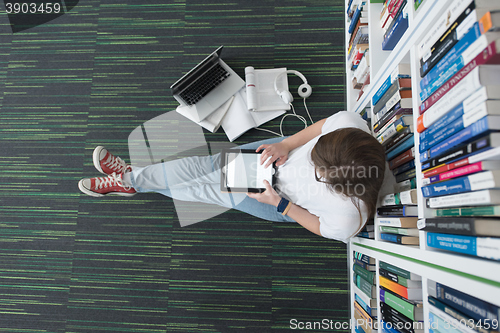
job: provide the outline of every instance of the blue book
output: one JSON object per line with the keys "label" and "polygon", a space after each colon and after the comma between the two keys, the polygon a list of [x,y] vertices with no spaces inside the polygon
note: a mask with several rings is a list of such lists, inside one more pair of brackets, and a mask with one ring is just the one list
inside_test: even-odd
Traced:
{"label": "blue book", "polygon": [[399,145],[395,148],[386,154],[386,160],[390,160],[394,158],[400,154],[414,146],[414,137],[413,139],[414,134],[412,133]]}
{"label": "blue book", "polygon": [[382,332],[387,333],[401,333],[393,327],[395,326],[395,325],[388,323],[387,323],[382,320],[380,322],[381,324]]}
{"label": "blue book", "polygon": [[421,163],[442,154],[451,149],[455,146],[464,143],[466,143],[481,135],[485,135],[491,131],[495,131],[500,130],[500,116],[486,116],[455,134],[447,139],[426,151],[422,152],[420,156]]}
{"label": "blue book", "polygon": [[407,29],[408,27],[408,18],[406,14],[405,14],[403,10],[396,20],[396,21],[389,33],[387,34],[382,43],[382,50],[393,50]]}
{"label": "blue book", "polygon": [[397,175],[401,173],[405,172],[413,168],[415,168],[415,161],[414,159],[392,170],[393,174],[393,175]]}
{"label": "blue book", "polygon": [[431,312],[434,309],[430,309],[429,314],[429,325],[430,327],[439,328],[439,333],[464,333],[457,328],[456,328],[451,324],[440,317]]}
{"label": "blue book", "polygon": [[451,179],[422,187],[422,193],[424,197],[431,197],[454,194],[485,189],[495,188],[499,187],[498,181],[500,178],[499,170],[492,170],[490,171],[485,171],[466,176]]}
{"label": "blue book", "polygon": [[446,71],[446,69],[450,67],[454,61],[458,59],[465,50],[481,36],[481,31],[480,31],[478,22],[476,22],[468,32],[458,41],[438,63],[424,76],[420,82],[421,91],[422,90]]}
{"label": "blue book", "polygon": [[460,104],[441,117],[424,131],[420,135],[420,141],[427,140],[429,136],[433,136],[437,132],[441,130],[457,119],[463,116],[463,103]]}
{"label": "blue book", "polygon": [[461,117],[450,124],[442,128],[431,136],[428,136],[428,138],[420,141],[419,148],[419,152],[421,153],[425,151],[431,147],[436,145],[442,141],[446,139],[452,135],[464,129],[463,117]]}
{"label": "blue book", "polygon": [[362,2],[356,9],[356,10],[354,13],[349,26],[348,31],[349,34],[352,34],[360,17],[361,13],[362,9],[363,11],[363,7],[365,4],[365,2]]}
{"label": "blue book", "polygon": [[[433,233],[427,232],[427,245],[436,248],[446,250],[478,257],[481,257],[489,259],[500,260],[500,238],[468,236],[462,235],[449,234]],[[476,319],[480,319],[477,314],[465,313]],[[496,319],[498,319],[498,307],[495,314]],[[438,297],[438,299],[444,301],[444,300]]]}
{"label": "blue book", "polygon": [[372,104],[375,105],[377,104],[380,99],[385,93],[388,90],[392,83],[392,79],[390,75],[384,82],[374,95],[372,99]]}

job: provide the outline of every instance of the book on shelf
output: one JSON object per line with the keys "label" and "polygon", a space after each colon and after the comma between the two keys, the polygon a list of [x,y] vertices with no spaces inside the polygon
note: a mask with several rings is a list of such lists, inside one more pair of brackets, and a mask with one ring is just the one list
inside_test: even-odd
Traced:
{"label": "book on shelf", "polygon": [[414,280],[408,279],[389,270],[384,268],[379,268],[379,275],[391,280],[392,281],[397,283],[406,287],[415,288],[422,288],[422,283],[421,279],[419,280]]}
{"label": "book on shelf", "polygon": [[[486,150],[467,157],[456,160],[456,161],[443,164],[423,172],[424,179],[430,179],[434,177],[441,177],[442,174],[446,178],[452,177],[456,176],[455,169],[462,169],[457,173],[466,174],[470,170],[495,169],[496,164],[500,157],[500,148],[488,148]],[[483,167],[483,163],[486,163],[485,167]],[[488,134],[487,138],[489,138]]]}
{"label": "book on shelf", "polygon": [[423,179],[423,186],[435,183],[468,175],[477,173],[482,171],[495,170],[500,170],[500,161],[480,161],[475,163],[469,164],[467,159],[463,159],[459,161],[464,164],[463,166],[451,169]]}
{"label": "book on shelf", "polygon": [[384,81],[380,88],[377,90],[372,98],[372,105],[376,105],[382,97],[392,85],[396,80],[403,78],[410,78],[411,72],[410,65],[406,63],[400,63],[393,69],[391,73]]}
{"label": "book on shelf", "polygon": [[379,261],[379,270],[380,268],[384,269],[409,280],[420,281],[422,280],[422,277],[418,274],[412,272],[391,264],[384,261]]}
{"label": "book on shelf", "polygon": [[358,259],[354,258],[353,263],[353,264],[358,265],[367,270],[368,271],[374,271],[376,270],[376,266],[374,264],[372,265],[366,263],[361,261]]}
{"label": "book on shelf", "polygon": [[376,288],[374,284],[364,279],[356,273],[353,273],[353,281],[356,286],[364,293],[370,298],[375,298],[376,296]]}
{"label": "book on shelf", "polygon": [[406,236],[413,236],[418,237],[420,232],[416,229],[412,228],[401,228],[385,226],[380,226],[379,229],[381,233],[385,233],[396,234]]}
{"label": "book on shelf", "polygon": [[384,288],[391,291],[400,296],[408,300],[419,301],[423,300],[422,293],[422,286],[417,287],[413,288],[403,286],[383,276],[379,276],[379,285]]}
{"label": "book on shelf", "polygon": [[376,133],[383,131],[391,124],[400,118],[404,116],[412,116],[412,108],[400,108],[401,103],[398,102],[390,111],[382,116],[373,126],[373,131]]}
{"label": "book on shelf", "polygon": [[476,333],[476,331],[455,319],[450,315],[433,306],[432,304],[429,304],[429,326],[435,330],[439,329],[441,333]]}
{"label": "book on shelf", "polygon": [[[478,216],[470,217],[448,216],[447,217],[425,218],[419,220],[417,224],[418,229],[429,232],[473,236],[479,236],[500,237],[500,220],[493,218],[486,218]],[[477,213],[481,213],[481,207],[478,207]],[[474,207],[466,208],[474,211]]]}
{"label": "book on shelf", "polygon": [[394,159],[402,154],[406,151],[413,147],[414,147],[414,135],[410,134],[399,144],[395,147],[389,151],[386,152],[386,160],[390,161]]}
{"label": "book on shelf", "polygon": [[[465,76],[465,79],[443,94],[441,99],[435,104],[430,107],[422,114],[417,119],[417,131],[420,133],[427,129],[431,125],[463,102],[470,96],[474,98],[480,95],[473,95],[479,88],[485,87],[481,91],[492,99],[497,99],[500,94],[500,87],[497,83],[499,79],[495,75],[500,75],[500,66],[489,65],[476,67]],[[473,109],[479,103],[477,99],[471,99],[474,105],[464,104],[464,114]],[[452,85],[445,85],[448,87]]]}
{"label": "book on shelf", "polygon": [[400,175],[400,174],[408,172],[414,169],[415,169],[415,161],[416,160],[412,159],[410,161],[404,164],[393,169],[392,170],[393,175],[396,176]]}
{"label": "book on shelf", "polygon": [[486,116],[472,124],[455,134],[425,151],[420,154],[420,161],[425,162],[432,158],[434,158],[443,154],[454,148],[454,147],[463,143],[467,143],[483,135],[485,135],[492,131],[500,131],[500,116]]}
{"label": "book on shelf", "polygon": [[[500,217],[500,206],[496,205],[488,205],[484,206],[468,206],[453,208],[447,208],[435,209],[433,212],[433,216],[438,217],[454,217],[459,216],[468,217],[472,216],[493,217]],[[491,236],[497,236],[495,232],[495,234]]]}
{"label": "book on shelf", "polygon": [[353,252],[354,258],[355,258],[367,264],[371,265],[375,265],[376,263],[376,262],[375,258],[369,256],[360,252],[355,251]]}
{"label": "book on shelf", "polygon": [[423,321],[423,310],[422,303],[417,301],[412,301],[405,299],[394,293],[382,287],[380,289],[380,302],[385,304],[390,307],[396,310],[413,321]]}
{"label": "book on shelf", "polygon": [[412,98],[411,83],[408,87],[408,79],[412,82],[410,78],[403,78],[401,79],[394,79],[389,87],[383,94],[377,102],[377,103],[373,105],[373,110],[374,114],[379,113],[386,106],[386,110],[390,110],[399,100],[406,98]]}
{"label": "book on shelf", "polygon": [[[444,35],[455,22],[460,15],[469,7],[471,0],[455,0],[433,23],[433,25],[428,29],[425,35],[419,43],[417,43],[417,56],[419,59],[423,58],[428,57],[431,52],[431,49],[435,42],[439,40],[440,37]],[[480,7],[480,3],[476,1],[475,7]]]}
{"label": "book on shelf", "polygon": [[454,47],[459,41],[467,37],[464,37],[476,23],[479,28],[477,21],[477,15],[474,9],[475,5],[472,1],[467,8],[463,11],[457,19],[450,27],[451,31],[448,31],[440,37],[438,41],[435,42],[426,55],[426,57],[420,59],[420,76],[424,77],[430,69],[431,69],[446,55],[457,52],[458,47]]}
{"label": "book on shelf", "polygon": [[353,285],[352,288],[355,295],[355,298],[360,300],[369,307],[371,308],[375,308],[376,310],[378,302],[377,299],[377,298],[370,297],[365,293],[360,290],[356,285]]}
{"label": "book on shelf", "polygon": [[[420,95],[420,100],[425,101],[430,96],[449,79],[463,68],[465,65],[470,63],[476,56],[480,55],[488,44],[493,43],[498,43],[500,37],[500,33],[495,32],[485,34],[480,37],[471,45],[456,59],[443,69],[437,69],[428,73],[421,81],[420,86],[421,90]],[[498,63],[498,58],[497,60],[493,57],[483,63],[485,64],[493,64]],[[498,53],[498,47],[496,51]]]}
{"label": "book on shelf", "polygon": [[422,187],[422,193],[425,198],[474,191],[485,189],[500,188],[500,170],[490,170],[488,171],[484,171],[470,175],[447,180]]}
{"label": "book on shelf", "polygon": [[382,143],[395,135],[406,127],[409,127],[412,132],[413,124],[413,115],[395,115],[392,121],[390,121],[383,127],[380,130],[377,134],[377,140]]}
{"label": "book on shelf", "polygon": [[357,302],[369,316],[373,317],[377,317],[377,309],[376,305],[373,307],[370,306],[366,303],[355,293],[354,295],[355,297],[355,302]]}
{"label": "book on shelf", "polygon": [[488,189],[458,194],[453,194],[444,196],[428,198],[426,200],[426,204],[428,208],[439,208],[456,207],[470,205],[496,205],[500,204],[500,189]]}
{"label": "book on shelf", "polygon": [[382,206],[377,208],[377,212],[378,216],[389,217],[416,217],[418,214],[418,210],[416,205],[392,205],[388,206]]}
{"label": "book on shelf", "polygon": [[[449,106],[453,107],[458,104],[476,90],[482,85],[498,85],[498,65],[495,73],[495,65],[500,63],[500,40],[498,40],[492,42],[472,60],[464,66],[435,91],[435,92],[422,102],[419,108],[421,114],[425,112],[433,106],[442,104],[437,104],[444,99],[444,103],[454,103]],[[475,71],[476,67],[485,67],[485,70]],[[457,94],[460,90],[463,95],[461,98]]]}
{"label": "book on shelf", "polygon": [[399,9],[391,23],[387,28],[386,32],[384,33],[382,45],[382,50],[388,51],[394,49],[397,44],[408,28],[408,14],[406,10],[406,3],[404,3]]}
{"label": "book on shelf", "polygon": [[412,169],[405,172],[399,174],[395,176],[395,179],[397,183],[399,183],[409,179],[415,178],[416,176],[416,169]]}
{"label": "book on shelf", "polygon": [[415,217],[385,217],[377,216],[375,219],[379,226],[387,226],[401,228],[417,228],[417,223],[418,217],[414,216]]}
{"label": "book on shelf", "polygon": [[383,142],[382,145],[387,153],[394,149],[409,136],[414,134],[413,133],[411,127],[406,127],[400,131],[394,136],[386,141]]}
{"label": "book on shelf", "polygon": [[[498,154],[500,150],[500,133],[493,132],[471,142],[456,146],[440,155],[425,162],[421,166],[424,171],[424,176],[430,176],[441,172],[450,164],[450,170],[454,167],[461,166],[467,163],[473,163],[482,160],[495,160],[499,158]],[[454,162],[459,163],[457,166]]]}
{"label": "book on shelf", "polygon": [[[393,170],[409,162],[414,161],[415,157],[415,148],[414,146],[412,147],[393,158],[393,159],[389,160],[389,169]],[[395,173],[398,174],[402,172],[400,172]]]}
{"label": "book on shelf", "polygon": [[427,240],[427,246],[435,248],[450,251],[457,253],[464,254],[489,259],[500,260],[500,238],[487,237],[471,236],[451,234],[447,234],[427,232],[426,236]]}
{"label": "book on shelf", "polygon": [[[438,309],[443,312],[460,322],[461,325],[465,325],[470,328],[479,333],[497,332],[498,324],[496,328],[492,325],[488,325],[488,329],[486,329],[487,325],[484,325],[484,322],[477,321],[452,307],[442,302],[431,296],[428,296],[428,301],[429,305],[433,307],[433,309]],[[458,324],[457,326],[455,321],[455,327],[460,327]]]}
{"label": "book on shelf", "polygon": [[422,152],[439,143],[461,130],[482,118],[489,115],[500,115],[500,100],[486,100],[473,107],[464,114],[462,104],[441,118],[433,124],[426,130],[420,134],[419,152]]}
{"label": "book on shelf", "polygon": [[374,116],[374,120],[377,122],[373,126],[373,130],[375,133],[380,132],[382,128],[396,116],[409,115],[413,115],[413,109],[410,107],[401,107],[407,101],[411,102],[411,99],[406,99],[398,102],[386,113],[382,111],[375,115]]}
{"label": "book on shelf", "polygon": [[494,320],[498,322],[500,313],[500,308],[497,306],[466,293],[450,287],[446,285],[432,280],[428,280],[427,289],[428,296],[430,296],[476,320],[482,320],[483,322],[486,320],[490,322]]}
{"label": "book on shelf", "polygon": [[416,189],[412,189],[414,190],[409,190],[401,192],[388,194],[382,197],[381,202],[381,206],[404,205],[415,205],[418,203],[417,200],[417,193]]}
{"label": "book on shelf", "polygon": [[[465,59],[465,63],[471,60],[471,56],[475,57],[474,53],[483,45],[484,45],[479,51],[485,48],[488,43],[484,44],[488,39],[493,40],[494,33],[489,37],[485,39],[480,43],[476,43],[483,33],[476,18],[476,11],[473,11],[469,16],[473,20],[467,20],[465,29],[459,29],[454,32],[461,31],[461,35],[451,34],[447,36],[446,40],[455,43],[453,46],[448,42],[443,43],[436,54],[434,54],[428,59],[426,61],[421,68],[422,80],[420,84],[422,89],[440,74],[446,74],[443,72],[453,66],[463,66]],[[462,58],[462,63],[453,63],[458,59]]]}
{"label": "book on shelf", "polygon": [[375,282],[375,273],[374,271],[370,271],[366,269],[359,265],[355,264],[353,266],[353,271],[357,274],[362,278],[372,284],[376,283]]}
{"label": "book on shelf", "polygon": [[381,240],[397,244],[408,245],[419,245],[419,237],[413,236],[408,236],[399,234],[389,233],[382,233],[381,232],[380,237]]}
{"label": "book on shelf", "polygon": [[416,189],[417,185],[416,184],[416,179],[417,178],[413,177],[408,179],[395,183],[397,184],[392,185],[395,192],[399,192],[406,191],[412,189]]}
{"label": "book on shelf", "polygon": [[357,325],[360,325],[365,333],[373,333],[378,331],[373,327],[375,326],[376,328],[376,324],[374,320],[360,305],[355,302],[354,305],[354,312],[353,316],[356,321]]}
{"label": "book on shelf", "polygon": [[385,322],[389,327],[394,328],[396,332],[403,333],[423,333],[423,323],[414,321],[395,309],[391,307],[382,302],[380,307],[381,311],[381,321]]}

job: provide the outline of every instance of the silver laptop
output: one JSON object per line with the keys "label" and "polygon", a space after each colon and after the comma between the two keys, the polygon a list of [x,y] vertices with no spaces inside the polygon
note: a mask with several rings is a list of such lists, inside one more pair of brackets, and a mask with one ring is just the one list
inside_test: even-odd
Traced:
{"label": "silver laptop", "polygon": [[232,70],[220,57],[223,46],[221,46],[171,86],[173,96],[182,106],[192,108],[194,117],[199,122],[208,116],[223,104],[245,85],[245,81]]}

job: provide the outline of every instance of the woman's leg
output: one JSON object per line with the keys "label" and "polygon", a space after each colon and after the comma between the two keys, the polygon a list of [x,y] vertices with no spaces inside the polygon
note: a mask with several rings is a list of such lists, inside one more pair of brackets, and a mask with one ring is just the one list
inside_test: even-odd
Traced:
{"label": "woman's leg", "polygon": [[[139,192],[154,192],[163,194],[177,200],[214,204],[228,208],[233,208],[247,213],[257,217],[272,221],[283,221],[292,222],[293,220],[278,213],[275,207],[260,203],[256,200],[248,197],[245,193],[225,193],[220,190],[220,154],[201,157],[195,156],[152,165],[142,168],[135,168],[130,175],[132,186]],[[256,149],[262,144],[269,144],[279,142],[285,138],[279,137],[247,144],[240,146],[239,149]]]}

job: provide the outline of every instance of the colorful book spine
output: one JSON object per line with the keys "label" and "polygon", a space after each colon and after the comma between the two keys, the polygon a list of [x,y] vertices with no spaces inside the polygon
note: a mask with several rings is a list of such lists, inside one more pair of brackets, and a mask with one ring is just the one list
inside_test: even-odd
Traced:
{"label": "colorful book spine", "polygon": [[379,268],[381,268],[391,272],[397,275],[405,278],[410,280],[414,280],[421,281],[421,276],[419,275],[386,262],[380,260],[379,264]]}
{"label": "colorful book spine", "polygon": [[382,50],[393,50],[407,29],[408,27],[408,16],[403,10],[395,20],[395,23],[384,37],[382,44]]}
{"label": "colorful book spine", "polygon": [[[500,169],[500,163],[492,162],[494,163],[489,163],[486,161],[481,161],[474,163],[465,165],[461,167],[455,168],[449,171],[444,172],[424,179],[424,185],[447,180],[464,176],[479,172],[488,170],[488,168],[496,170],[496,169]],[[459,161],[464,161],[463,159]]]}
{"label": "colorful book spine", "polygon": [[[456,86],[476,68],[477,66],[485,64],[497,64],[500,60],[500,55],[498,52],[498,48],[497,41],[492,41],[484,50],[462,68],[437,90],[420,105],[420,114],[424,113],[444,96]],[[468,96],[470,93],[452,105],[452,107],[456,105]],[[472,86],[468,82],[470,92],[475,91],[478,87],[471,91]]]}
{"label": "colorful book spine", "polygon": [[415,304],[404,300],[404,299],[400,298],[384,289],[380,288],[380,301],[395,309],[407,317],[414,321],[419,319],[417,319],[416,307]]}
{"label": "colorful book spine", "polygon": [[425,100],[428,97],[440,86],[466,64],[472,60],[481,51],[487,46],[487,38],[478,38],[482,35],[477,22],[476,22],[473,27],[436,65],[426,76],[424,76],[420,82],[421,94],[420,93],[421,100]]}
{"label": "colorful book spine", "polygon": [[466,192],[498,187],[498,180],[500,176],[498,169],[494,171],[485,171],[462,177],[452,179],[422,187],[422,193],[425,198]]}
{"label": "colorful book spine", "polygon": [[430,159],[445,153],[457,145],[468,142],[481,135],[484,135],[493,130],[496,130],[496,123],[500,118],[497,116],[486,116],[464,129],[453,135],[444,141],[431,148],[424,152],[420,154],[420,158],[421,162],[425,162]]}
{"label": "colorful book spine", "polygon": [[[496,148],[495,144],[500,138],[500,133],[494,132],[475,140],[472,142],[457,146],[441,155],[434,158],[422,164],[422,170],[429,170],[424,172],[424,176],[428,177],[432,175],[443,172],[449,164],[452,167],[449,170],[454,167],[462,166],[476,161],[485,160],[490,158],[494,158],[500,154],[500,149]],[[467,159],[466,162],[461,162],[462,159]],[[454,165],[456,161],[460,165]],[[433,171],[440,171],[436,173]]]}
{"label": "colorful book spine", "polygon": [[414,138],[413,134],[411,134],[398,146],[386,154],[386,160],[391,160],[411,148],[414,147]]}
{"label": "colorful book spine", "polygon": [[435,217],[445,217],[468,216],[491,216],[500,217],[500,206],[479,206],[475,207],[470,207],[448,208],[438,209],[434,210]]}
{"label": "colorful book spine", "polygon": [[427,245],[431,247],[479,257],[496,260],[500,260],[500,238],[484,237],[480,237],[461,235],[434,233],[427,232]]}
{"label": "colorful book spine", "polygon": [[428,295],[431,296],[468,316],[476,320],[487,321],[498,321],[499,319],[500,308],[495,305],[450,287],[434,281],[428,280]]}

